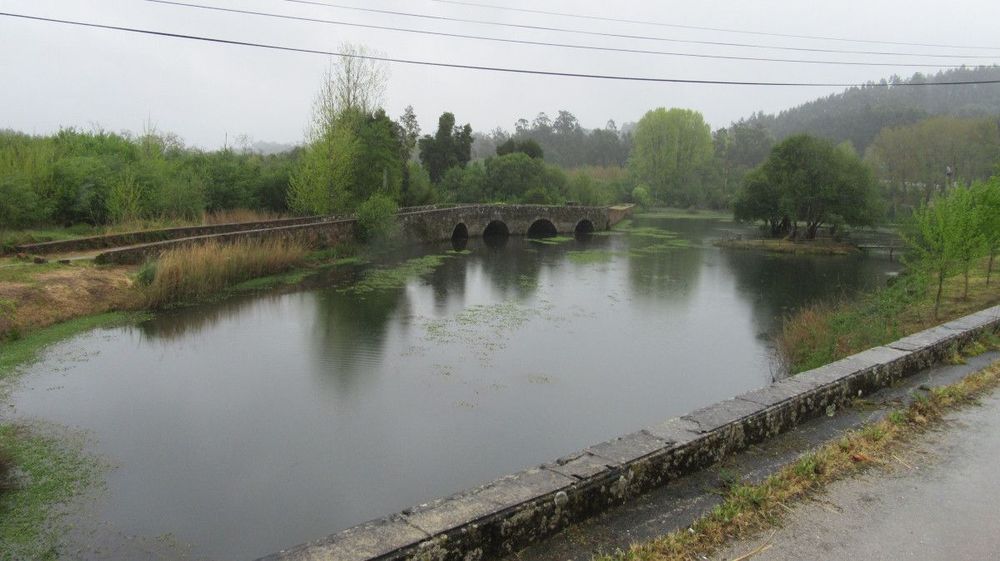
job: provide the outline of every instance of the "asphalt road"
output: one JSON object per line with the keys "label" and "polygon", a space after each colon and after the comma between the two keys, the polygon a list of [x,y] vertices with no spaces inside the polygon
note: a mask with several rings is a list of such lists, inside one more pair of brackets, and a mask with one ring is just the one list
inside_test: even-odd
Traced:
{"label": "asphalt road", "polygon": [[735,545],[715,558],[724,561],[737,559],[768,543],[770,548],[749,558],[755,561],[830,560],[871,561],[918,560],[927,561],[1000,560],[1000,390],[983,399],[981,405],[968,407],[949,415],[942,428],[920,436],[903,454],[897,454],[901,460],[888,471],[878,470],[832,484],[824,495],[795,507],[786,524],[772,536],[767,535]]}

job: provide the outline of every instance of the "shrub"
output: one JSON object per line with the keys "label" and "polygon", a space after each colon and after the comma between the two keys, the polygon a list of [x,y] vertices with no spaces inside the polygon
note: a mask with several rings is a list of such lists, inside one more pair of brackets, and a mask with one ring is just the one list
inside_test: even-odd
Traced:
{"label": "shrub", "polygon": [[633,202],[643,208],[647,208],[652,205],[652,201],[648,186],[643,184],[634,188],[632,192],[632,202]]}
{"label": "shrub", "polygon": [[362,241],[372,241],[389,237],[392,233],[395,225],[395,216],[397,209],[396,203],[386,195],[375,194],[359,206],[356,213],[358,228],[358,235]]}

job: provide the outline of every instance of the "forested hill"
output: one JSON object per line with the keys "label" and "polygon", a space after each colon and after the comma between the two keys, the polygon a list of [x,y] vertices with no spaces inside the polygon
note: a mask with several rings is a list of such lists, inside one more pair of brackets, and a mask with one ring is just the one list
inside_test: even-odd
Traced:
{"label": "forested hill", "polygon": [[927,117],[936,115],[969,116],[1000,116],[1000,84],[916,87],[900,85],[904,83],[1000,80],[1000,66],[955,69],[928,76],[919,73],[908,79],[896,77],[881,82],[890,86],[876,84],[853,88],[783,111],[776,115],[756,114],[748,121],[763,124],[778,141],[796,133],[806,133],[827,138],[836,142],[849,140],[861,154],[883,128],[911,124]]}

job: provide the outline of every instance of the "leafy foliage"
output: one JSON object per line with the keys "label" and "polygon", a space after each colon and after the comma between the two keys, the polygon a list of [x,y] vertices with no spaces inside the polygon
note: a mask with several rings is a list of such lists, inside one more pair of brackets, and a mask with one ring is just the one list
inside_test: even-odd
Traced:
{"label": "leafy foliage", "polygon": [[646,113],[635,128],[633,149],[629,161],[630,168],[638,180],[649,185],[653,198],[673,206],[692,206],[700,203],[702,199],[700,191],[703,175],[711,163],[713,148],[711,133],[701,114],[693,110],[660,108]]}
{"label": "leafy foliage", "polygon": [[805,227],[804,237],[813,239],[821,225],[838,226],[842,224],[860,226],[873,224],[882,210],[871,172],[847,146],[835,146],[828,141],[804,135],[799,135],[788,139],[775,146],[766,162],[748,174],[735,203],[735,215],[737,219],[750,221],[759,220],[764,222],[772,235],[799,235],[798,229],[800,221]]}
{"label": "leafy foliage", "polygon": [[452,113],[446,112],[439,119],[438,128],[434,136],[425,136],[418,141],[420,160],[434,183],[440,182],[447,170],[456,166],[463,167],[471,160],[472,132],[471,126],[467,124],[460,128],[455,128],[455,117]]}

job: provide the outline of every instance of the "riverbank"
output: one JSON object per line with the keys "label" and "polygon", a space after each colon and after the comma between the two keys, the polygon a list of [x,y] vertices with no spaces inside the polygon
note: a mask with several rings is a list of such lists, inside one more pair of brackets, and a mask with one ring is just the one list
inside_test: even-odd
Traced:
{"label": "riverbank", "polygon": [[1000,283],[995,279],[988,285],[985,260],[980,266],[973,269],[970,275],[968,295],[964,291],[964,278],[959,274],[946,279],[939,313],[935,315],[934,295],[927,279],[917,275],[899,277],[892,285],[855,299],[821,303],[806,307],[786,318],[776,340],[778,350],[788,372],[793,374],[815,368],[869,348],[885,344],[901,337],[1000,303]]}
{"label": "riverbank", "polygon": [[794,241],[782,239],[727,239],[714,241],[714,246],[729,249],[764,251],[774,253],[805,255],[848,255],[858,253],[858,248],[853,245],[825,240],[803,241]]}

